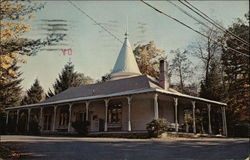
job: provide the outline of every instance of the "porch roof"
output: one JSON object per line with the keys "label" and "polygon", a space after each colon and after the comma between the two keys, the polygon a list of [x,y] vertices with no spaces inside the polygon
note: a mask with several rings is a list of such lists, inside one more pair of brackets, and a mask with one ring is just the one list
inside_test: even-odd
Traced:
{"label": "porch roof", "polygon": [[21,106],[11,107],[6,108],[6,110],[19,109],[33,107],[43,106],[48,105],[52,105],[75,102],[84,101],[114,97],[125,96],[136,94],[146,93],[151,92],[156,92],[176,97],[180,97],[213,104],[225,106],[227,104],[219,102],[198,97],[191,96],[189,95],[183,94],[172,89],[166,90],[162,89],[159,85],[157,81],[150,77],[145,75],[141,75],[143,76],[138,76],[130,78],[109,81],[102,83],[93,84],[70,88],[54,96],[43,102],[39,103]]}

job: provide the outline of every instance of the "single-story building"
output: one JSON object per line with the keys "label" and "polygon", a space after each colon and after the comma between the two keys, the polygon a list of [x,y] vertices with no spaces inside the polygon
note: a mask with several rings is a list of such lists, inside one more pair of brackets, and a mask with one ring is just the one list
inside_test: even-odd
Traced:
{"label": "single-story building", "polygon": [[196,125],[195,118],[196,106],[201,106],[206,108],[208,112],[208,132],[212,135],[211,118],[211,107],[218,107],[221,111],[221,116],[223,135],[227,135],[226,119],[225,110],[226,104],[219,102],[180,93],[169,87],[169,81],[167,71],[168,66],[164,60],[160,61],[160,78],[157,80],[147,75],[142,75],[137,64],[130,44],[126,36],[113,70],[111,74],[111,79],[105,82],[70,88],[40,103],[6,108],[7,115],[6,124],[11,122],[17,124],[21,121],[27,123],[24,127],[28,132],[30,128],[29,123],[32,120],[38,122],[41,128],[41,132],[65,132],[71,133],[75,132],[71,122],[80,121],[90,121],[89,133],[104,132],[127,132],[146,131],[146,124],[154,119],[165,118],[173,127],[175,132],[178,132],[181,125],[184,124],[184,109],[189,106],[191,108],[193,120],[192,124],[193,132],[196,133]]}

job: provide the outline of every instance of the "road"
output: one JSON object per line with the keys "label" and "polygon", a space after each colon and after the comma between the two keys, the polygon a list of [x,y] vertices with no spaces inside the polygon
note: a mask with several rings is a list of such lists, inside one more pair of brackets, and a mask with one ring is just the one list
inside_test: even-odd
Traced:
{"label": "road", "polygon": [[167,159],[176,160],[185,160],[202,159],[221,160],[225,159],[236,160],[245,160],[249,154],[249,139],[211,138],[197,139],[172,139],[168,140],[150,139],[129,139],[107,138],[90,138],[68,137],[52,137],[30,136],[1,136],[1,140],[4,145],[14,144],[15,148],[19,148],[18,152],[22,155],[21,159],[36,160],[169,160]]}

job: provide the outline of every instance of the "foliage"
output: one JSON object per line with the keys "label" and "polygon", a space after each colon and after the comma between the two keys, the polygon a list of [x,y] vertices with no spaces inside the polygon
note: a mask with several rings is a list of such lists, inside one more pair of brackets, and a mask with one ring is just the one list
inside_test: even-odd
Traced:
{"label": "foliage", "polygon": [[211,69],[209,70],[207,79],[202,80],[201,83],[200,97],[206,98],[208,99],[220,101],[224,99],[226,95],[225,88],[226,87],[223,82],[223,78],[221,74],[221,72],[222,72],[220,67],[221,65],[219,61],[217,60],[213,60],[211,63]]}
{"label": "foliage", "polygon": [[171,53],[175,54],[175,57],[174,57],[170,66],[170,74],[176,73],[179,78],[179,82],[182,93],[184,92],[185,83],[184,83],[187,78],[191,77],[193,72],[192,63],[188,58],[187,55],[187,51],[184,51],[182,52],[178,49],[174,51],[171,51]]}
{"label": "foliage", "polygon": [[58,35],[52,34],[48,36],[45,40],[38,39],[36,40],[27,38],[23,38],[23,35],[31,30],[31,26],[25,21],[34,17],[33,13],[43,8],[44,8],[44,4],[31,2],[27,0],[21,1],[14,1],[2,0],[0,3],[0,18],[1,24],[0,22],[1,33],[0,37],[1,41],[0,48],[1,48],[0,53],[0,83],[8,82],[10,77],[17,78],[19,74],[12,68],[13,64],[19,62],[26,63],[22,56],[25,55],[29,56],[35,53],[42,47],[48,45],[52,42],[56,42],[63,39],[64,35]]}
{"label": "foliage", "polygon": [[78,133],[79,134],[84,136],[88,135],[88,128],[90,124],[90,122],[88,121],[74,121],[76,122],[72,122],[72,126]]}
{"label": "foliage", "polygon": [[34,83],[28,91],[27,89],[27,96],[24,97],[21,103],[23,105],[32,104],[37,103],[42,101],[43,97],[43,93],[44,93],[42,88],[39,83],[38,79],[36,79]]}
{"label": "foliage", "polygon": [[10,77],[12,76],[6,75],[6,78],[9,80],[0,83],[0,114],[6,107],[10,107],[19,105],[21,100],[21,89],[22,91],[21,84],[22,80],[23,79],[17,78],[21,76],[21,73],[18,71],[19,67],[15,65],[17,64],[15,63],[9,68],[12,70],[16,72],[17,73],[17,77],[15,78]]}
{"label": "foliage", "polygon": [[163,59],[161,58],[167,59],[164,56],[165,51],[160,49],[156,48],[154,41],[151,41],[147,44],[143,45],[139,44],[134,50],[133,52],[134,52],[137,63],[141,73],[144,74],[149,75],[153,77],[158,79],[159,77],[159,59]]}
{"label": "foliage", "polygon": [[59,76],[56,80],[56,81],[53,85],[54,92],[49,89],[48,93],[46,95],[47,98],[51,97],[71,87],[75,87],[86,84],[90,84],[93,83],[93,79],[89,77],[84,75],[85,74],[75,72],[74,69],[74,64],[73,66],[72,62],[68,62],[64,67],[62,71],[59,75]]}
{"label": "foliage", "polygon": [[[223,48],[223,51],[221,59],[225,75],[224,75],[227,86],[227,91],[228,95],[226,99],[228,105],[226,108],[228,123],[229,129],[229,133],[233,134],[233,127],[238,124],[249,123],[249,105],[250,107],[249,94],[250,85],[249,78],[250,69],[249,62],[249,57],[245,56],[227,48]],[[232,32],[249,43],[249,23],[245,22],[239,19],[232,26],[228,28],[228,31]],[[249,51],[249,47],[241,42],[237,41],[232,37],[226,34],[225,33],[224,37],[226,45],[249,56],[250,55]],[[246,18],[249,22],[249,16],[248,18],[246,14]]]}
{"label": "foliage", "polygon": [[167,120],[162,118],[163,119],[155,119],[153,120],[149,123],[148,123],[146,128],[148,132],[150,138],[151,137],[158,137],[168,129],[168,122]]}

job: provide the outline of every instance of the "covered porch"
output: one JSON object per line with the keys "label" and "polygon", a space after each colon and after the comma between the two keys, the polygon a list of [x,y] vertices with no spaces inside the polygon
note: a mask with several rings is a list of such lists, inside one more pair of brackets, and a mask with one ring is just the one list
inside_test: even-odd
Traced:
{"label": "covered porch", "polygon": [[[197,133],[197,125],[196,116],[200,115],[201,109],[206,115],[206,126],[203,125],[203,133],[211,134],[220,134],[218,127],[214,128],[212,122],[216,122],[211,118],[220,111],[220,119],[221,125],[219,129],[221,130],[223,135],[227,136],[225,108],[226,104],[214,101],[158,89],[149,89],[145,90],[142,90],[130,92],[118,93],[108,95],[87,97],[55,102],[47,104],[43,103],[24,106],[8,108],[6,110],[7,115],[6,124],[11,123],[15,123],[17,131],[21,123],[23,130],[30,132],[30,125],[33,121],[39,124],[41,133],[58,133],[62,132],[67,133],[76,133],[71,122],[80,121],[90,121],[89,133],[118,132],[122,133],[127,132],[146,132],[146,124],[153,120],[153,119],[164,118],[169,122],[169,130],[176,133],[180,132]],[[187,112],[190,117],[191,115],[192,123],[190,126],[190,120],[188,123],[185,117]]]}

